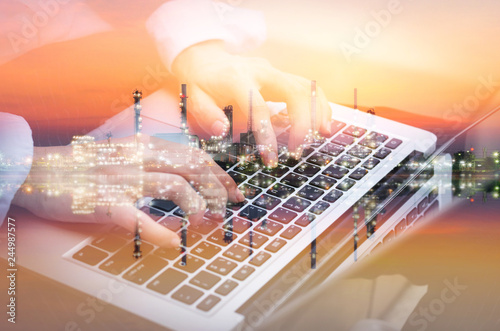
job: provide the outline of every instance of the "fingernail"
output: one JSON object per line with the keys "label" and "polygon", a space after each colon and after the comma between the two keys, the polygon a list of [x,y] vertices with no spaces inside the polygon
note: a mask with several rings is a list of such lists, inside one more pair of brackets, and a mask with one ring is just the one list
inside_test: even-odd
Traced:
{"label": "fingernail", "polygon": [[212,125],[211,130],[212,128],[212,134],[218,136],[222,135],[225,129],[225,125],[223,121],[218,120]]}
{"label": "fingernail", "polygon": [[179,237],[174,237],[173,239],[172,237],[171,243],[171,247],[172,247],[176,248],[180,246],[181,242]]}

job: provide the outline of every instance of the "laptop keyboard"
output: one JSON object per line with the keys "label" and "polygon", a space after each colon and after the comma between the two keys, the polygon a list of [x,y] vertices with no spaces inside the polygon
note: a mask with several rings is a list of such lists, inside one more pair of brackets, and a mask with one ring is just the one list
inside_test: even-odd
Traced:
{"label": "laptop keyboard", "polygon": [[[146,242],[141,244],[142,258],[137,260],[132,256],[134,234],[117,227],[108,235],[91,239],[72,256],[73,260],[162,296],[190,307],[201,312],[210,312],[223,303],[233,291],[242,286],[255,273],[266,266],[275,254],[293,244],[294,238],[311,224],[316,218],[334,205],[342,196],[350,193],[360,180],[382,164],[387,157],[402,145],[402,140],[335,120],[332,125],[332,135],[305,149],[301,160],[290,159],[284,153],[279,156],[279,167],[267,170],[256,163],[237,164],[228,171],[246,197],[244,203],[228,204],[225,219],[218,219],[207,213],[203,224],[189,224],[187,228],[186,257],[181,249],[163,249]],[[155,201],[154,206],[146,206],[141,209],[170,230],[181,233],[184,212],[170,201]],[[289,133],[285,132],[277,138],[281,146],[286,145]]]}

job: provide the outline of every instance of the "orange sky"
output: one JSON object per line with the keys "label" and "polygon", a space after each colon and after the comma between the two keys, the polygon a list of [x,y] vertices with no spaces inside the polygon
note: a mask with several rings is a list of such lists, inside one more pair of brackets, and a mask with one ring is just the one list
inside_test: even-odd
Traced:
{"label": "orange sky", "polygon": [[[385,106],[436,117],[442,122],[444,112],[474,93],[479,77],[500,77],[500,72],[497,60],[500,53],[500,44],[496,41],[500,32],[500,25],[496,16],[500,8],[500,3],[486,0],[474,5],[467,1],[400,1],[401,12],[392,16],[388,25],[381,30],[359,54],[354,54],[349,63],[339,47],[343,43],[352,44],[358,28],[363,29],[374,20],[372,13],[387,10],[388,1],[359,1],[354,4],[337,1],[290,1],[286,4],[261,0],[237,2],[241,6],[259,10],[264,13],[268,27],[268,41],[251,55],[267,57],[277,68],[317,80],[331,101],[351,105],[353,87],[358,87],[359,104],[372,107]],[[130,92],[136,87],[141,87],[150,70],[166,72],[158,57],[155,46],[142,26],[148,15],[161,1],[144,4],[128,0],[119,4],[93,1],[90,6],[102,18],[113,25],[115,30],[74,40],[45,46],[0,66],[0,88],[2,92],[0,103],[2,110],[24,115],[29,121],[37,135],[48,135],[55,129],[70,134],[86,132],[131,103]],[[177,92],[179,83],[173,77],[161,77],[161,84]],[[481,103],[487,107],[492,104],[492,100],[485,100]]]}

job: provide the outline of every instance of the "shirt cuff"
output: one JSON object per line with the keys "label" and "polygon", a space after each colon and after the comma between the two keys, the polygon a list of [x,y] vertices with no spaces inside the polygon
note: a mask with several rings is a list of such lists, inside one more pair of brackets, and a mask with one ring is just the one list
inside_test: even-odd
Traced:
{"label": "shirt cuff", "polygon": [[234,53],[245,52],[258,46],[266,39],[266,29],[263,14],[253,10],[234,7],[222,2],[214,2],[206,0],[175,0],[166,3],[159,7],[149,18],[146,23],[146,28],[156,42],[161,57],[168,69],[171,70],[171,66],[174,60],[184,49],[201,42],[211,40],[221,40],[225,42],[227,51]]}
{"label": "shirt cuff", "polygon": [[31,168],[33,153],[33,146],[32,133],[28,124],[22,117],[5,113],[0,113],[0,223],[1,225],[8,211],[13,198],[19,188],[26,178]]}

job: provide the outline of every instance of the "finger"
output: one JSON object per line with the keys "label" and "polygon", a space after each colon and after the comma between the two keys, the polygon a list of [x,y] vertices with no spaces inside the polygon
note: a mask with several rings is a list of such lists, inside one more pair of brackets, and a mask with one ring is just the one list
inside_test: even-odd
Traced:
{"label": "finger", "polygon": [[167,248],[172,248],[179,247],[180,243],[180,239],[178,235],[167,228],[157,223],[142,211],[132,206],[112,206],[110,207],[97,207],[95,214],[96,220],[99,222],[112,222],[120,226],[133,233],[136,231],[136,227],[139,226],[141,238],[159,246]]}
{"label": "finger", "polygon": [[[165,144],[165,141],[158,141],[154,138],[150,148],[154,152],[152,158],[147,160],[144,164],[145,170],[153,172],[161,171],[178,174],[184,176],[187,174],[197,172],[199,167],[207,169],[207,173],[213,174],[214,178],[226,189],[228,198],[234,202],[240,202],[244,200],[244,196],[239,190],[235,182],[224,170],[219,167],[209,155],[202,150],[173,143]],[[160,159],[165,152],[168,153],[168,159],[171,165],[164,167],[158,165],[162,163]]]}
{"label": "finger", "polygon": [[144,185],[143,183],[144,195],[146,196],[158,199],[171,200],[176,204],[189,216],[189,220],[197,224],[202,220],[206,207],[206,203],[189,184],[183,177],[174,174],[158,173],[146,173],[144,176]]}
{"label": "finger", "polygon": [[242,109],[246,112],[248,119],[251,123],[253,132],[258,149],[263,159],[264,164],[271,167],[276,167],[278,162],[277,153],[277,140],[271,122],[270,111],[264,99],[257,88],[249,83],[243,83],[238,85],[232,85],[231,92],[237,103],[240,109]]}
{"label": "finger", "polygon": [[[182,178],[199,191],[207,203],[208,207],[213,214],[221,215],[225,214],[225,207],[227,203],[228,195],[226,188],[212,172],[209,166],[203,159],[201,163],[199,159],[189,164],[184,162],[154,167],[154,171],[158,173],[166,173],[176,175]],[[165,187],[161,187],[161,192],[158,194],[164,194]],[[197,158],[202,158],[201,154]]]}
{"label": "finger", "polygon": [[241,202],[245,200],[245,197],[241,191],[239,190],[237,185],[231,176],[214,162],[212,158],[208,154],[204,153],[203,157],[207,163],[212,173],[225,188],[228,194],[228,199],[232,202]]}
{"label": "finger", "polygon": [[197,122],[203,130],[213,136],[226,136],[229,126],[228,120],[224,113],[216,104],[212,98],[199,88],[193,85],[190,99],[188,97],[188,105],[190,112],[192,112]]}

